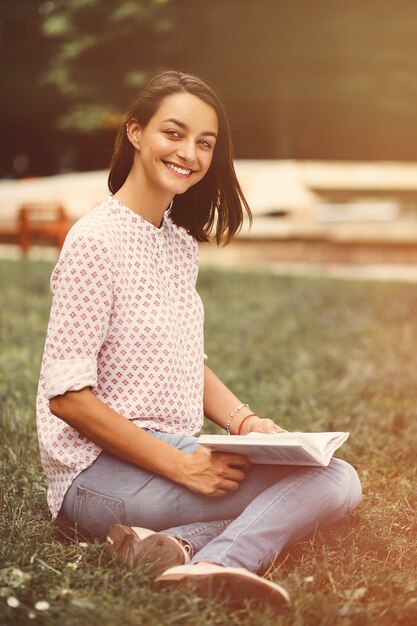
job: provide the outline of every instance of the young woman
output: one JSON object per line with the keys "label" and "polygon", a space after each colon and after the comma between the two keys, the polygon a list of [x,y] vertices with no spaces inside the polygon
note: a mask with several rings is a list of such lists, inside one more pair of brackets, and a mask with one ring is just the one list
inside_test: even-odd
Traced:
{"label": "young woman", "polygon": [[160,587],[186,584],[204,595],[221,587],[230,592],[231,602],[238,605],[247,599],[265,600],[277,605],[289,601],[285,589],[256,575],[265,571],[283,549],[321,526],[340,521],[360,500],[361,489],[355,470],[343,461],[333,460],[327,468],[292,468],[281,466],[251,466],[243,456],[211,453],[197,444],[196,437],[205,416],[232,435],[253,432],[274,433],[283,431],[274,421],[256,416],[245,401],[236,397],[205,363],[203,340],[203,307],[195,289],[198,267],[198,242],[207,241],[213,228],[218,242],[230,240],[242,224],[243,208],[251,215],[234,173],[230,132],[225,112],[216,94],[198,78],[170,70],[157,76],[142,90],[119,131],[109,177],[110,196],[74,225],[68,236],[51,280],[53,299],[39,386],[37,412],[41,456],[49,481],[48,501],[54,518],[88,538],[107,539],[111,550],[128,563],[146,565]]}

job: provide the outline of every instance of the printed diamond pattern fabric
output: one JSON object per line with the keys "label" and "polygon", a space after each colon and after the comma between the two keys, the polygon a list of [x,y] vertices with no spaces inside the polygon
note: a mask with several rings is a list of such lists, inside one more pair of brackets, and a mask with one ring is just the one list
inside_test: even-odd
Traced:
{"label": "printed diamond pattern fabric", "polygon": [[41,457],[49,482],[48,503],[55,518],[68,488],[77,475],[97,458],[102,450],[49,411],[49,399],[70,390],[77,390],[88,387],[104,402],[137,425],[171,433],[197,433],[202,426],[204,362],[203,343],[203,306],[195,288],[198,271],[198,246],[194,239],[165,216],[162,226],[158,229],[110,196],[104,202],[78,221],[69,233],[51,279],[52,303],[37,398],[37,420]]}

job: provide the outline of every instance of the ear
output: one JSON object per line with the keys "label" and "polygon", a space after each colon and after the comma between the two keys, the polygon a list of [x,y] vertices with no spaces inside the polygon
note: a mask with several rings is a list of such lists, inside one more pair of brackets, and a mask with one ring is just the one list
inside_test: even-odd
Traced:
{"label": "ear", "polygon": [[126,125],[126,130],[127,136],[129,140],[136,150],[140,150],[140,144],[141,128],[136,120],[132,119]]}

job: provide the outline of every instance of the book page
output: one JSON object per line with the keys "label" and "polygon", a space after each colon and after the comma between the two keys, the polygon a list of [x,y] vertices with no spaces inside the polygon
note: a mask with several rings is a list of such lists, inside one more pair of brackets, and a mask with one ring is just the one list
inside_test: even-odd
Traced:
{"label": "book page", "polygon": [[295,433],[279,433],[275,434],[253,433],[243,436],[209,435],[201,435],[198,442],[214,451],[240,454],[246,456],[252,463],[299,465],[328,465],[334,452],[348,437],[349,433]]}
{"label": "book page", "polygon": [[303,448],[309,451],[314,457],[325,460],[330,453],[330,458],[335,450],[342,445],[349,435],[349,433],[343,432],[300,432],[296,431],[288,433],[282,433],[275,435],[270,435],[262,433],[251,433],[245,436],[255,439],[268,445],[272,442],[268,437],[273,437],[273,442],[280,445],[285,445],[293,443],[301,443]]}
{"label": "book page", "polygon": [[257,448],[252,447],[248,448],[246,452],[239,448],[239,453],[249,458],[252,463],[265,464],[300,465],[323,465],[320,461],[316,459],[304,449],[301,445],[295,443],[282,446],[268,446],[268,444]]}

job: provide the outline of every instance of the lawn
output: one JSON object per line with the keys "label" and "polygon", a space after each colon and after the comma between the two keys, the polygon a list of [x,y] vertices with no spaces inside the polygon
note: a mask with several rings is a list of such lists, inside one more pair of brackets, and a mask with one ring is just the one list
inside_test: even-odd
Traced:
{"label": "lawn", "polygon": [[277,276],[261,273],[239,273],[205,270],[200,273],[199,289],[206,306],[206,348],[212,368],[257,412],[275,419],[289,430],[350,430],[351,436],[339,453],[358,469],[365,493],[361,507],[341,525],[296,544],[268,575],[288,588],[293,604],[279,615],[247,609],[229,615],[220,597],[208,602],[175,591],[155,593],[148,578],[138,569],[131,571],[107,559],[101,546],[60,542],[51,523],[45,501],[45,480],[38,457],[34,415],[34,398],[50,303],[48,286],[51,264],[44,262],[0,261],[1,303],[0,399],[1,405],[1,471],[0,624],[41,624],[67,626],[144,626],[154,625],[209,626],[226,625],[299,626],[411,626],[417,623],[416,485],[417,377],[417,289],[414,285]]}

